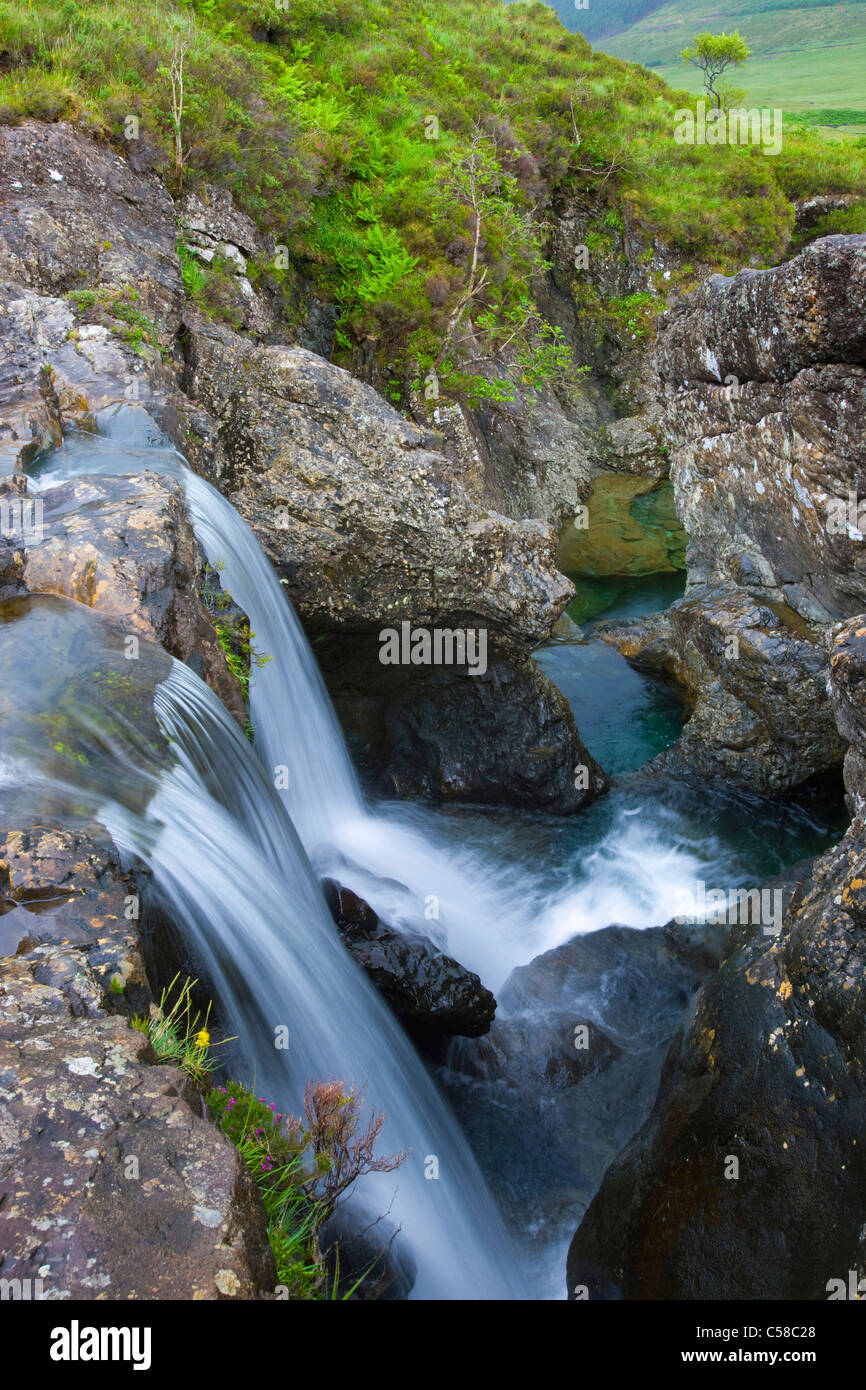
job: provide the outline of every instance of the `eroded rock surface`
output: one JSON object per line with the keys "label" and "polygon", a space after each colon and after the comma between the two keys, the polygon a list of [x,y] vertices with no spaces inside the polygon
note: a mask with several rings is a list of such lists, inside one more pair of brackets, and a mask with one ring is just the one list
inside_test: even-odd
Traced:
{"label": "eroded rock surface", "polygon": [[670,761],[685,761],[698,771],[762,789],[789,787],[841,759],[842,747],[823,689],[827,674],[826,637],[829,624],[860,612],[866,599],[866,553],[858,519],[858,490],[863,488],[866,428],[866,236],[836,236],[817,241],[792,260],[770,271],[743,271],[731,280],[716,275],[661,319],[655,360],[672,446],[670,473],[679,516],[689,536],[687,597],[664,619],[629,624],[607,634],[631,660],[673,673],[691,695],[694,713]]}
{"label": "eroded rock surface", "polygon": [[31,1295],[51,1300],[256,1298],[277,1283],[262,1209],[237,1150],[202,1113],[200,1094],[178,1068],[158,1064],[148,1039],[117,1010],[146,1009],[148,994],[135,923],[126,911],[133,887],[107,849],[80,835],[36,829],[11,833],[0,847],[0,933],[17,954],[0,956],[0,1279],[30,1281]]}

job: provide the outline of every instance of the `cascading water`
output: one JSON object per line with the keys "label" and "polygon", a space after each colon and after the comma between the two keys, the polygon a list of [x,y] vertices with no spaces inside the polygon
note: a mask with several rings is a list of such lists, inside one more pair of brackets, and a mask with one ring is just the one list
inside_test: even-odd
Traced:
{"label": "cascading water", "polygon": [[[63,708],[63,754],[32,729],[56,728],[57,691],[45,691],[41,702],[30,692],[16,727],[13,710],[21,650],[59,652],[65,630],[84,642],[97,619],[77,605],[51,600],[33,603],[19,620],[1,626],[5,740],[12,756],[8,775],[30,787],[31,801],[63,821],[93,817],[106,826],[122,853],[150,870],[158,898],[189,935],[228,1016],[242,1029],[243,1052],[260,1086],[284,1107],[299,1110],[306,1078],[331,1077],[367,1087],[367,1100],[385,1112],[388,1150],[412,1150],[396,1174],[369,1175],[351,1199],[374,1219],[386,1212],[417,1261],[415,1297],[481,1299],[517,1297],[521,1287],[507,1239],[469,1147],[401,1028],[339,941],[305,851],[257,758],[220,702],[192,672],[175,661],[153,692],[153,711],[171,752],[155,750],[151,739],[146,757],[134,732],[111,705],[112,676],[130,680],[119,637],[101,642],[96,661],[79,671],[79,691]],[[275,1029],[289,1027],[289,1051],[275,1048]],[[428,1155],[438,1161],[438,1179],[424,1176]],[[64,770],[64,759],[73,760],[74,777]]]}
{"label": "cascading water", "polygon": [[[391,927],[424,932],[497,990],[513,968],[576,936],[618,922],[638,928],[658,924],[691,907],[696,880],[747,884],[805,853],[804,832],[822,833],[804,814],[779,812],[778,845],[767,846],[765,808],[742,797],[731,808],[694,790],[624,782],[581,815],[561,821],[463,809],[444,812],[393,803],[370,809],[363,799],[313,654],[282,588],[253,534],[227,500],[189,470],[143,412],[121,407],[101,416],[102,436],[73,436],[41,464],[36,487],[86,473],[128,474],[151,468],[181,481],[200,546],[251,623],[257,647],[270,661],[252,674],[250,705],[259,763],[211,693],[177,663],[157,688],[154,709],[172,744],[176,762],[162,770],[144,815],[116,797],[102,811],[117,843],[149,865],[170,911],[193,934],[223,1001],[258,1061],[262,1081],[297,1107],[299,1084],[326,1073],[369,1086],[369,1100],[388,1113],[387,1146],[413,1148],[413,1157],[394,1176],[370,1178],[361,1199],[382,1212],[399,1189],[392,1213],[418,1258],[417,1296],[433,1297],[519,1296],[519,1284],[499,1221],[469,1148],[405,1035],[339,943],[316,880],[331,875],[361,894]],[[291,1081],[273,1046],[273,1027],[284,1022],[291,1029]],[[425,1181],[422,1160],[429,1154],[439,1157],[441,1179]]]}

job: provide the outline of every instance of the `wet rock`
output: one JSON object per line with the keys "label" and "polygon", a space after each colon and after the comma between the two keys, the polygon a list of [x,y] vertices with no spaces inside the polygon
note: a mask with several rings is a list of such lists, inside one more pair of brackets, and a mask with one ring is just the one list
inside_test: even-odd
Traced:
{"label": "wet rock", "polygon": [[807,622],[787,605],[773,600],[758,601],[746,589],[717,589],[680,600],[664,612],[620,623],[600,624],[595,633],[639,667],[667,677],[684,691],[691,712],[678,743],[655,759],[652,766],[673,773],[684,772],[729,782],[764,793],[794,786],[840,763],[844,748],[827,692],[826,636],[821,626]]}
{"label": "wet rock", "polygon": [[145,1033],[130,1029],[127,1019],[108,1012],[110,978],[121,982],[125,998],[145,989],[134,921],[125,916],[129,885],[108,850],[84,837],[36,829],[9,834],[0,849],[0,898],[32,917],[32,931],[14,956],[0,956],[0,1130],[4,1138],[0,1169],[0,1278],[31,1281],[38,1297],[49,1300],[255,1298],[277,1284],[263,1210],[237,1150],[202,1113],[200,1097],[180,1070],[158,1064]]}
{"label": "wet rock", "polygon": [[120,873],[113,850],[81,832],[36,827],[23,830],[10,830],[0,838],[0,955],[12,955],[41,946],[63,945],[85,954],[89,975],[101,991],[101,1007],[109,1012],[146,1012],[151,998],[139,951],[137,920],[137,890],[131,877]]}
{"label": "wet rock", "polygon": [[510,653],[491,656],[484,675],[453,668],[382,667],[377,658],[379,643],[371,638],[355,638],[348,646],[344,639],[322,639],[314,647],[354,755],[370,784],[382,795],[459,802],[512,805],[560,814],[574,812],[607,789],[607,777],[583,745],[566,699],[529,658]]}
{"label": "wet rock", "polygon": [[[119,336],[124,325],[118,320],[115,333],[104,325],[86,324],[83,315],[67,300],[36,294],[12,283],[0,285],[0,467],[9,474],[25,470],[44,450],[61,444],[64,430],[73,427],[95,431],[98,412],[111,406],[139,404],[170,430],[177,429],[177,416],[171,401],[172,380],[155,347],[142,346],[138,354]],[[0,223],[0,247],[3,233]]]}
{"label": "wet rock", "polygon": [[53,594],[76,600],[108,617],[128,623],[130,634],[152,639],[188,665],[211,686],[242,725],[245,718],[244,698],[237,678],[230,672],[215,627],[200,596],[206,568],[192,530],[180,484],[149,472],[128,478],[80,477],[39,494],[44,507],[42,539],[26,548],[22,581],[30,593]]}
{"label": "wet rock", "polygon": [[469,1037],[477,1037],[487,1032],[496,1010],[496,1000],[476,975],[436,948],[429,939],[417,934],[407,935],[392,930],[380,922],[372,908],[352,891],[332,880],[324,880],[325,896],[344,943],[354,958],[365,970],[393,1009],[410,1028],[425,1033],[458,1034]]}
{"label": "wet rock", "polygon": [[352,1209],[341,1207],[322,1229],[320,1242],[330,1280],[336,1283],[339,1297],[357,1301],[403,1301],[410,1295],[417,1276],[417,1264],[411,1248],[406,1241],[396,1240],[397,1231],[391,1222],[376,1212],[359,1208],[353,1203]]}
{"label": "wet rock", "polygon": [[[645,1127],[613,1165],[571,1245],[568,1286],[587,1285],[591,1297],[690,1299],[827,1299],[830,1281],[865,1271],[864,1228],[866,1081],[864,1074],[866,963],[863,900],[866,828],[861,810],[840,845],[814,862],[810,881],[793,894],[779,934],[768,934],[759,926],[735,926],[720,969],[703,988],[667,1058],[659,1094]],[[860,617],[837,632],[830,683],[833,702],[862,767],[866,688],[859,682],[864,624]]]}
{"label": "wet rock", "polygon": [[[24,551],[17,525],[10,525],[8,530],[0,529],[0,603],[12,598],[25,592],[23,580],[24,564]],[[26,496],[26,486],[23,478],[0,478],[0,502],[6,503],[7,507],[17,507]],[[11,522],[11,517],[7,517],[7,522]]]}

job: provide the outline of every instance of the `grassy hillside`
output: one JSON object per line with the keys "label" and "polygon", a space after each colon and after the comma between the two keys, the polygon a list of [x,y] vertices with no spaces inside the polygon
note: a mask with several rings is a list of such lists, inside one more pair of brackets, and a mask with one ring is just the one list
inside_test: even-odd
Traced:
{"label": "grassy hillside", "polygon": [[[592,50],[581,36],[566,33],[547,5],[478,0],[296,0],[284,11],[269,0],[143,0],[135,8],[97,0],[0,0],[0,121],[71,119],[122,148],[127,117],[139,118],[141,139],[162,152],[165,179],[176,189],[168,73],[175,29],[191,25],[182,128],[188,185],[203,177],[226,183],[260,226],[289,247],[290,267],[277,270],[272,258],[252,271],[283,296],[289,322],[310,286],[339,311],[339,359],[352,364],[361,350],[374,353],[395,400],[433,365],[443,382],[463,387],[458,339],[447,336],[456,316],[474,326],[476,347],[492,359],[506,350],[530,383],[567,369],[567,353],[535,313],[533,295],[543,271],[552,213],[571,198],[590,208],[592,245],[607,246],[623,224],[730,272],[747,260],[767,263],[784,253],[792,220],[791,198],[819,192],[866,191],[866,144],[842,152],[806,130],[792,137],[775,160],[747,148],[682,146],[673,141],[673,112],[680,103],[658,77]],[[477,248],[470,184],[474,182],[484,216]]]}
{"label": "grassy hillside", "polygon": [[678,56],[696,31],[726,32],[738,28],[755,54],[731,79],[745,91],[749,104],[780,106],[791,113],[850,108],[861,114],[866,129],[866,0],[847,0],[843,3],[818,3],[814,0],[676,0],[655,9],[626,30],[601,42],[609,53],[651,67],[669,82],[695,92],[700,90],[700,73],[681,64]]}

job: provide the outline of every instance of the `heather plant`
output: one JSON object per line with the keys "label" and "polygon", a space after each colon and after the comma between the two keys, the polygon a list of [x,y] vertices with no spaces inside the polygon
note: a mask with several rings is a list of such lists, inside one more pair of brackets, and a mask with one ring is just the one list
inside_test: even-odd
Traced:
{"label": "heather plant", "polygon": [[[277,1265],[278,1281],[291,1298],[337,1298],[340,1281],[339,1250],[322,1249],[322,1231],[353,1184],[367,1173],[394,1171],[405,1159],[405,1153],[377,1157],[375,1150],[386,1116],[372,1110],[366,1120],[362,1113],[363,1094],[337,1081],[308,1083],[305,1090],[303,1119],[277,1112],[276,1105],[243,1084],[231,1080],[210,1090],[207,1101],[221,1128],[239,1150],[261,1194],[268,1217],[269,1237]],[[360,1280],[339,1297],[351,1297]],[[329,1255],[335,1272],[329,1276],[327,1263]]]}

